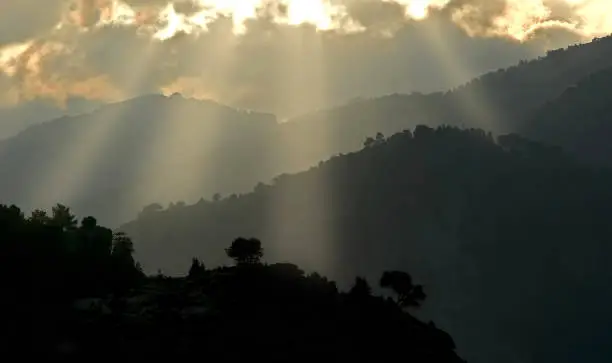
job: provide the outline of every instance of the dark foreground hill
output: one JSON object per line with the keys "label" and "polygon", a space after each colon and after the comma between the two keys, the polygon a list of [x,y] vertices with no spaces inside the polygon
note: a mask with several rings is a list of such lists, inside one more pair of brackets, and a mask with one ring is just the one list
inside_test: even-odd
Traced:
{"label": "dark foreground hill", "polygon": [[463,362],[455,353],[452,338],[432,324],[423,323],[400,309],[395,302],[366,294],[362,295],[338,292],[334,283],[317,275],[305,276],[296,266],[289,264],[274,264],[267,266],[223,268],[209,271],[201,279],[151,278],[139,289],[122,299],[92,300],[98,303],[73,317],[80,335],[68,335],[65,344],[70,343],[78,357],[87,357],[90,353],[109,358],[119,356],[129,359],[190,359],[193,355],[220,362],[242,362],[246,360],[258,360],[270,362],[310,362],[322,359],[361,362],[392,362],[403,356],[413,362]]}
{"label": "dark foreground hill", "polygon": [[590,362],[602,362],[610,357],[607,328],[612,322],[612,314],[607,307],[612,301],[612,271],[608,262],[612,255],[612,226],[608,221],[612,211],[611,171],[582,166],[559,150],[510,135],[495,140],[481,130],[462,130],[446,127],[435,129],[422,126],[391,137],[368,140],[367,147],[358,152],[337,157],[296,175],[281,175],[270,185],[259,184],[253,193],[163,210],[151,210],[121,228],[134,238],[144,270],[178,273],[191,256],[198,255],[210,266],[225,263],[221,242],[242,235],[260,236],[266,241],[269,261],[294,261],[308,270],[320,271],[348,287],[356,274],[375,279],[385,268],[408,269],[429,288],[430,300],[422,313],[435,319],[456,338],[460,353],[473,362],[577,362],[588,357]]}
{"label": "dark foreground hill", "polygon": [[431,323],[422,323],[404,309],[420,305],[426,296],[421,286],[413,284],[410,275],[399,271],[387,271],[380,279],[381,286],[390,288],[396,299],[373,296],[366,280],[358,278],[350,292],[339,292],[335,283],[317,274],[306,274],[293,264],[261,264],[262,243],[255,239],[236,239],[226,252],[236,260],[236,266],[208,270],[197,260],[193,261],[187,278],[145,277],[132,258],[133,247],[128,237],[98,226],[95,219],[87,217],[78,225],[68,209],[57,206],[51,215],[38,211],[26,219],[17,207],[0,206],[0,281],[3,287],[1,307],[0,354],[24,359],[133,360],[189,360],[196,357],[217,362],[243,362],[247,360],[274,362],[310,362],[323,359],[358,362],[393,362],[402,357],[413,362],[461,363],[451,337]]}

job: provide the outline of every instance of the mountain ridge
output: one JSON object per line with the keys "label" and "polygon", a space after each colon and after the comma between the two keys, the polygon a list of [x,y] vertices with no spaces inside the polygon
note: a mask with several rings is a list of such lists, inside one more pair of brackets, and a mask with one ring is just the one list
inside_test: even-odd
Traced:
{"label": "mountain ridge", "polygon": [[[588,329],[592,333],[612,321],[612,316],[602,310],[612,297],[602,286],[612,275],[605,261],[612,255],[610,247],[604,243],[612,233],[606,220],[612,211],[611,171],[586,167],[557,147],[550,147],[512,135],[500,137],[495,142],[492,135],[480,130],[462,130],[450,127],[433,128],[420,126],[413,130],[376,140],[360,151],[334,157],[306,171],[277,177],[270,185],[260,184],[251,193],[144,213],[120,229],[134,238],[139,259],[147,270],[159,268],[165,273],[178,273],[190,256],[199,256],[209,267],[225,263],[217,243],[242,235],[253,235],[267,241],[269,261],[294,261],[307,270],[319,271],[346,285],[354,274],[370,278],[379,274],[382,268],[408,269],[429,288],[431,299],[421,313],[435,320],[457,340],[460,354],[470,361],[526,362],[571,362],[570,348],[584,353],[590,338],[579,339],[570,333],[574,329]],[[573,316],[586,308],[578,295],[598,296],[588,315],[555,323],[564,316]],[[560,344],[552,327],[571,340],[561,340],[568,350],[549,351]],[[530,325],[530,333],[524,331],[525,323]],[[607,350],[598,345],[597,353]]]}
{"label": "mountain ridge", "polygon": [[[495,134],[518,133],[539,141],[556,143],[541,134],[554,133],[555,125],[549,123],[546,130],[532,133],[533,114],[584,78],[612,65],[612,36],[550,52],[547,56],[506,69],[488,73],[453,90],[429,94],[391,95],[358,101],[342,106],[308,114],[280,123],[273,114],[234,109],[216,102],[186,99],[179,95],[166,96],[153,94],[102,107],[89,114],[66,117],[29,128],[18,136],[0,142],[0,167],[7,171],[0,185],[0,199],[29,208],[52,205],[58,202],[69,204],[81,215],[97,215],[106,225],[116,226],[132,218],[147,205],[152,203],[191,202],[217,194],[226,195],[249,192],[257,183],[269,181],[279,174],[298,172],[334,155],[359,150],[366,138],[379,132],[388,135],[423,124],[431,126],[448,125],[467,127],[483,127]],[[582,156],[612,165],[612,153],[599,158],[588,152]],[[572,146],[570,141],[559,146]]]}

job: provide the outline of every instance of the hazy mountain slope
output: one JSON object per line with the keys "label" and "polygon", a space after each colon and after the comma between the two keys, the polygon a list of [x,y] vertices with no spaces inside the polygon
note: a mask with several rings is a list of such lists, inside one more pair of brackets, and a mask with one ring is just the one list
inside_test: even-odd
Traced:
{"label": "hazy mountain slope", "polygon": [[0,168],[4,171],[0,182],[0,201],[22,205],[26,209],[38,206],[49,206],[58,202],[68,203],[81,215],[97,215],[102,222],[114,225],[131,218],[145,205],[154,202],[166,203],[183,199],[190,201],[219,192],[224,193],[250,189],[259,180],[264,180],[281,171],[274,167],[274,155],[269,147],[269,140],[276,139],[277,125],[274,116],[244,112],[210,102],[189,100],[180,97],[147,96],[106,106],[93,113],[74,117],[66,117],[29,128],[15,137],[0,143]]}
{"label": "hazy mountain slope", "polygon": [[80,98],[68,98],[65,103],[61,106],[54,102],[46,100],[34,100],[16,105],[0,105],[0,140],[6,139],[14,136],[31,126],[68,114],[73,115],[89,112],[103,104],[100,102],[87,100]]}
{"label": "hazy mountain slope", "polygon": [[[612,36],[598,38],[589,43],[580,44],[547,52],[547,56],[532,60],[520,62],[517,66],[488,73],[458,88],[451,93],[459,103],[468,108],[471,101],[482,104],[484,117],[478,120],[483,127],[493,128],[502,132],[516,132],[520,124],[526,121],[533,111],[546,102],[556,98],[569,87],[574,85],[584,78],[594,73],[612,66]],[[470,113],[466,113],[466,123],[472,118]],[[491,115],[492,122],[487,118],[487,113]]]}
{"label": "hazy mountain slope", "polygon": [[457,88],[444,93],[402,95],[398,94],[372,99],[356,101],[341,107],[311,113],[289,121],[300,125],[285,126],[301,129],[300,133],[292,134],[297,139],[287,142],[291,144],[299,143],[299,135],[323,135],[327,141],[320,143],[317,155],[321,158],[341,151],[356,150],[365,137],[379,131],[390,134],[421,124],[436,126],[444,124],[483,128],[498,133],[520,132],[524,130],[533,112],[546,103],[557,98],[567,89],[592,74],[612,66],[612,37],[606,37],[587,43],[548,52],[546,56],[534,60],[524,61],[513,67],[487,73]]}
{"label": "hazy mountain slope", "polygon": [[301,159],[295,160],[297,168],[292,169],[295,171],[307,168],[319,161],[341,152],[355,151],[361,148],[365,139],[379,132],[388,135],[398,132],[407,128],[412,128],[418,124],[437,125],[445,123],[442,110],[445,105],[445,100],[442,94],[435,94],[423,95],[419,94],[407,95],[396,94],[374,99],[357,101],[332,109],[301,116],[282,124],[283,136],[281,149],[289,147],[300,155]]}
{"label": "hazy mountain slope", "polygon": [[612,77],[612,67],[605,70],[595,73],[580,82],[574,87],[569,88],[558,98],[546,104],[536,112],[522,130],[525,134],[565,148],[584,160],[594,162],[612,165],[612,145],[610,141],[612,134]]}
{"label": "hazy mountain slope", "polygon": [[[591,137],[605,141],[608,130],[600,127],[588,134],[566,132],[564,141],[556,139],[560,132],[551,121],[559,115],[549,107],[530,117],[534,108],[540,107],[580,80],[601,69],[612,66],[612,36],[591,43],[551,52],[546,57],[485,75],[450,92],[430,94],[394,95],[359,101],[329,110],[312,113],[279,125],[271,115],[239,111],[208,101],[187,100],[180,97],[147,96],[103,107],[94,113],[60,119],[30,128],[13,138],[0,142],[0,166],[4,172],[0,184],[0,201],[21,205],[26,209],[62,202],[70,205],[80,214],[92,214],[108,225],[116,225],[132,218],[144,205],[183,200],[190,202],[216,193],[227,194],[249,191],[258,181],[267,181],[279,173],[301,171],[332,155],[358,150],[366,137],[380,131],[388,135],[419,124],[435,125],[446,124],[471,126],[482,125],[495,132],[507,130],[526,134],[536,139],[559,143],[573,152],[581,153],[588,159],[599,161],[609,154],[603,141],[594,146],[584,141]],[[558,101],[567,107],[575,101],[564,96]],[[589,108],[591,103],[583,103],[583,108]],[[596,110],[583,110],[581,114]]]}
{"label": "hazy mountain slope", "polygon": [[612,227],[607,221],[612,210],[611,174],[578,166],[555,148],[549,148],[512,136],[500,137],[500,146],[482,131],[462,131],[446,128],[435,131],[421,126],[413,136],[408,132],[396,135],[380,145],[332,159],[306,172],[278,177],[273,186],[259,185],[254,193],[213,202],[203,201],[194,205],[147,213],[121,228],[134,237],[139,259],[149,271],[161,268],[168,273],[180,273],[191,256],[198,255],[209,265],[223,263],[222,246],[237,236],[255,236],[263,239],[269,260],[292,260],[307,268],[320,271],[346,284],[356,274],[376,278],[384,268],[409,269],[430,293],[429,303],[423,313],[432,317],[455,337],[462,355],[472,362],[577,362],[576,357],[588,357],[591,362],[605,362],[612,352],[603,343],[608,337],[605,329],[612,321],[608,307],[612,299],[609,286]]}

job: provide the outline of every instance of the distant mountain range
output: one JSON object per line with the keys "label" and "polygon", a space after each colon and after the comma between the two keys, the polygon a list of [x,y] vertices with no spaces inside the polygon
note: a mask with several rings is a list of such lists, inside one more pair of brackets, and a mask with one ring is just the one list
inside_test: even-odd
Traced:
{"label": "distant mountain range", "polygon": [[25,209],[37,206],[49,206],[57,202],[69,203],[79,214],[99,215],[99,219],[115,225],[134,216],[143,206],[154,201],[195,200],[201,196],[210,197],[215,191],[226,192],[250,188],[255,180],[263,180],[278,171],[272,167],[275,161],[268,147],[268,140],[275,139],[277,124],[273,115],[244,112],[210,102],[188,100],[177,96],[168,98],[160,95],[152,95],[106,106],[90,114],[59,119],[29,128],[15,137],[0,143],[0,167],[4,171],[0,183],[1,201],[22,204]]}
{"label": "distant mountain range", "polygon": [[28,128],[66,115],[76,115],[91,112],[91,111],[104,105],[103,102],[86,100],[81,98],[69,98],[60,108],[56,102],[44,100],[34,100],[16,105],[0,105],[0,140],[8,139],[18,134]]}
{"label": "distant mountain range", "polygon": [[[77,213],[95,215],[105,224],[115,226],[134,217],[144,206],[152,203],[193,202],[219,193],[223,195],[248,192],[260,181],[268,181],[278,174],[303,170],[333,155],[358,150],[366,138],[379,132],[389,135],[420,124],[435,126],[444,124],[483,128],[497,133],[516,132],[536,139],[561,145],[587,160],[610,163],[612,159],[602,126],[582,122],[581,113],[572,119],[555,116],[559,109],[555,104],[571,105],[573,110],[590,108],[590,92],[596,92],[603,106],[612,86],[606,81],[592,81],[607,75],[612,64],[612,36],[585,44],[551,52],[541,59],[523,62],[515,67],[490,73],[448,92],[430,94],[394,95],[356,101],[341,107],[310,113],[283,123],[277,123],[273,115],[241,111],[208,101],[188,100],[176,95],[171,97],[151,95],[101,107],[92,113],[61,118],[31,127],[14,137],[0,142],[0,167],[4,171],[0,183],[0,200],[18,204],[26,209],[62,202],[72,206]],[[580,133],[568,132],[562,137],[559,130],[571,130],[580,129]],[[589,110],[605,115],[606,109]],[[577,87],[584,94],[577,99]],[[596,90],[592,90],[594,82],[599,82]]]}
{"label": "distant mountain range", "polygon": [[159,267],[169,274],[181,272],[194,254],[213,265],[225,263],[221,248],[240,235],[263,239],[269,260],[291,260],[310,270],[315,269],[345,284],[356,275],[379,276],[382,268],[406,269],[424,283],[431,299],[422,314],[431,317],[456,338],[460,352],[468,361],[509,363],[526,362],[609,362],[612,291],[611,247],[612,175],[611,121],[612,105],[612,37],[550,52],[544,57],[484,75],[456,89],[432,94],[393,95],[356,101],[340,107],[313,112],[279,124],[274,115],[240,110],[209,101],[151,95],[103,106],[88,114],[62,117],[32,127],[0,143],[0,203],[16,203],[25,210],[65,203],[78,215],[95,215],[101,224],[118,227],[134,238],[139,259],[150,273]]}

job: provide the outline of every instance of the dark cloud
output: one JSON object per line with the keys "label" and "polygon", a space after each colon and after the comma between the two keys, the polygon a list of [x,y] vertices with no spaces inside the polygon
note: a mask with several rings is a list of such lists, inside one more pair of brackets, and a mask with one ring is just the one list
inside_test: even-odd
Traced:
{"label": "dark cloud", "polygon": [[486,34],[496,27],[495,20],[499,17],[503,16],[507,9],[507,0],[451,0],[445,9],[450,13],[455,22],[459,23],[472,34]]}
{"label": "dark cloud", "polygon": [[7,44],[24,41],[42,35],[51,29],[60,22],[64,3],[63,0],[27,0],[9,1],[5,0],[0,2],[0,47]]}
{"label": "dark cloud", "polygon": [[382,2],[378,0],[348,0],[345,4],[347,8],[347,16],[370,31],[395,32],[405,24],[406,20],[405,8],[401,4],[393,2]]}
{"label": "dark cloud", "polygon": [[175,1],[174,3],[174,7],[177,13],[179,13],[187,15],[191,15],[196,13],[202,10],[203,6],[199,4],[192,1]]}
{"label": "dark cloud", "polygon": [[[246,25],[248,30],[244,35],[235,35],[231,19],[221,18],[210,24],[209,31],[198,35],[184,35],[165,42],[156,41],[137,35],[128,28],[116,27],[102,28],[77,36],[69,43],[71,51],[46,59],[45,70],[57,74],[54,79],[70,79],[81,82],[92,81],[91,75],[105,75],[104,80],[125,97],[162,90],[184,93],[188,96],[212,98],[241,107],[270,111],[286,116],[344,101],[357,96],[371,96],[395,92],[434,91],[454,86],[487,70],[541,54],[540,48],[503,39],[473,39],[439,16],[426,22],[406,23],[396,29],[393,37],[382,36],[377,32],[363,32],[350,35],[320,32],[311,26],[297,27],[277,24],[265,19],[250,20]],[[90,91],[102,89],[99,84]]]}
{"label": "dark cloud", "polygon": [[[213,99],[232,105],[277,113],[283,117],[344,102],[355,97],[374,96],[396,92],[429,92],[453,87],[485,72],[543,54],[545,50],[585,39],[583,35],[566,26],[537,26],[522,43],[504,33],[498,19],[505,19],[506,23],[531,21],[530,14],[541,9],[532,0],[524,9],[524,18],[516,18],[516,6],[508,7],[509,0],[452,0],[442,8],[432,8],[426,20],[413,20],[399,2],[376,0],[336,0],[335,4],[345,4],[346,12],[338,24],[352,22],[362,29],[357,32],[322,30],[307,24],[296,26],[280,22],[289,13],[285,4],[270,0],[259,12],[257,18],[245,21],[245,31],[237,35],[233,18],[219,15],[208,23],[205,30],[190,31],[189,27],[162,41],[154,38],[155,32],[171,23],[157,19],[158,12],[168,4],[165,0],[126,0],[135,9],[131,19],[118,21],[109,0],[85,0],[65,2],[58,0],[46,2],[58,12],[48,11],[51,20],[34,21],[9,37],[13,42],[34,38],[28,50],[4,64],[5,72],[10,64],[11,74],[0,77],[0,99],[24,102],[38,98],[55,100],[62,104],[75,97],[93,100],[111,101],[153,92],[181,92],[188,96]],[[557,4],[549,7],[551,20],[568,22],[577,17],[574,8]],[[199,5],[187,0],[173,2],[177,12],[189,17],[198,11]],[[12,4],[15,16],[38,16]],[[59,11],[67,3],[71,4],[69,17]],[[60,18],[65,20],[62,28],[53,28]],[[35,8],[33,0],[20,2]],[[515,5],[524,0],[511,0]],[[545,0],[552,4],[560,0]],[[2,31],[0,37],[9,38]],[[8,26],[0,22],[0,28]]]}

